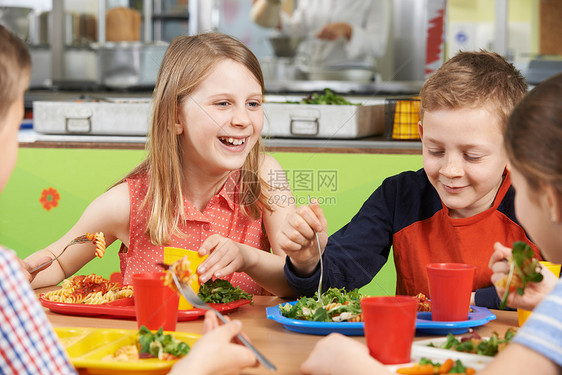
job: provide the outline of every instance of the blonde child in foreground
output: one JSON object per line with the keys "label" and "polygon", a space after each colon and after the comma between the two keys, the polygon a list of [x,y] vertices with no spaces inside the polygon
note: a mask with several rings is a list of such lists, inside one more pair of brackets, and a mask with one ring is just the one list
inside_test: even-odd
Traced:
{"label": "blonde child in foreground", "polygon": [[[156,263],[162,261],[164,245],[199,251],[200,255],[211,254],[197,269],[202,283],[213,277],[225,278],[249,293],[263,294],[265,290],[281,296],[292,296],[283,272],[284,258],[274,236],[292,206],[288,203],[283,206],[271,202],[292,202],[289,189],[276,189],[266,182],[282,168],[272,156],[262,154],[260,136],[264,121],[263,109],[264,81],[258,60],[246,46],[225,34],[208,33],[192,36],[179,36],[171,43],[162,61],[153,98],[153,116],[146,160],[121,181],[90,204],[76,224],[61,238],[46,248],[31,255],[25,260],[30,269],[47,256],[51,258],[59,254],[67,243],[76,237],[87,233],[104,232],[107,246],[117,240],[122,243],[119,255],[124,284],[131,284],[133,273],[158,270]],[[84,244],[69,247],[62,256],[49,267],[30,277],[34,288],[56,284],[75,273],[94,257],[93,244]],[[272,181],[278,187],[287,181]]]}
{"label": "blonde child in foreground", "polygon": [[[521,223],[536,242],[547,260],[562,264],[562,104],[560,100],[562,93],[562,75],[559,74],[538,85],[518,105],[509,120],[505,134],[505,146],[509,160],[513,186],[516,190],[515,208]],[[542,282],[529,284],[524,295],[508,299],[512,306],[528,307],[536,305],[538,300],[542,300],[525,324],[517,333],[510,345],[501,352],[480,374],[530,374],[553,375],[562,373],[562,282],[546,271]],[[383,374],[390,373],[385,367],[370,356],[365,346],[349,338],[333,333],[319,342],[301,369],[304,374]],[[509,249],[498,244],[489,264],[494,269],[493,280],[498,280],[506,275],[506,265],[502,260],[510,253]],[[497,292],[503,296],[503,290]]]}

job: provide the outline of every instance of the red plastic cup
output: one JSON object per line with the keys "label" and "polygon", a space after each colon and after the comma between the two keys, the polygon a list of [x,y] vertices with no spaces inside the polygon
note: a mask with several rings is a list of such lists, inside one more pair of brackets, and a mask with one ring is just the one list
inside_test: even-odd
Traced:
{"label": "red plastic cup", "polygon": [[411,361],[411,348],[415,332],[415,327],[417,312],[417,303],[414,297],[406,296],[380,296],[378,297],[366,297],[361,300],[361,304],[364,323],[364,330],[367,344],[371,356],[384,364],[391,364],[406,363]]}
{"label": "red plastic cup", "polygon": [[467,320],[470,306],[470,299],[472,288],[475,269],[476,267],[472,265],[459,263],[433,263],[426,266],[429,282],[430,295],[433,321],[463,321]]}
{"label": "red plastic cup", "polygon": [[162,326],[164,331],[175,331],[178,313],[179,295],[169,287],[165,286],[162,279],[164,272],[145,272],[141,273],[133,274],[133,280],[135,307],[137,324],[139,328],[143,325],[152,330],[157,330]]}

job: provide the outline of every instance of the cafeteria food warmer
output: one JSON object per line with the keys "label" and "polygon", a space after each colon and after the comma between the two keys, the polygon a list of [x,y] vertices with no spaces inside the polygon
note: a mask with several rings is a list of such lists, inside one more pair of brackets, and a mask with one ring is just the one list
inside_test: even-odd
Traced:
{"label": "cafeteria food warmer", "polygon": [[151,98],[95,98],[95,99],[72,101],[33,101],[33,127],[36,132],[46,134],[96,135],[145,136],[149,129]]}
{"label": "cafeteria food warmer", "polygon": [[[265,118],[262,136],[267,137],[344,139],[353,139],[383,134],[384,129],[384,99],[365,98],[361,99],[350,99],[354,104],[344,105],[299,104],[284,102],[291,98],[277,96],[267,97],[263,106]],[[93,98],[75,101],[33,101],[33,127],[36,132],[46,134],[133,136],[144,136],[148,133],[152,107],[150,98],[106,98]]]}

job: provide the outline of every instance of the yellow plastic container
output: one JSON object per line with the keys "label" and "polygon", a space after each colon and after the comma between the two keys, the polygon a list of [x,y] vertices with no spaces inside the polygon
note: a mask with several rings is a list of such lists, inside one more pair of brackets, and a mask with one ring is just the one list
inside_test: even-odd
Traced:
{"label": "yellow plastic container", "polygon": [[420,97],[403,97],[401,98],[387,98],[385,102],[385,135],[388,140],[416,140],[420,138],[418,128],[420,104]]}
{"label": "yellow plastic container", "polygon": [[[556,264],[549,262],[543,261],[539,262],[545,267],[548,269],[558,277],[559,277],[561,269],[561,264]],[[526,310],[522,309],[517,309],[519,326],[522,326],[531,314],[531,311]]]}
{"label": "yellow plastic container", "polygon": [[[201,284],[199,281],[199,277],[197,274],[197,268],[206,258],[207,260],[208,255],[200,256],[198,252],[193,250],[182,249],[175,247],[164,247],[164,263],[171,264],[187,255],[189,262],[189,268],[191,272],[195,277],[191,281],[190,285],[194,292],[198,294]],[[186,310],[193,309],[193,305],[189,303],[186,299],[180,296],[180,302],[178,306],[178,310]]]}
{"label": "yellow plastic container", "polygon": [[[105,329],[78,327],[56,327],[55,331],[67,352],[74,367],[81,373],[104,375],[118,374],[123,375],[136,375],[140,374],[151,375],[167,374],[176,362],[175,360],[160,360],[156,358],[144,359],[133,361],[120,362],[103,359],[107,356],[114,354],[116,350],[124,346],[136,344],[139,330],[121,329]],[[170,334],[177,339],[187,343],[191,348],[202,335],[182,332],[165,332],[165,334]]]}

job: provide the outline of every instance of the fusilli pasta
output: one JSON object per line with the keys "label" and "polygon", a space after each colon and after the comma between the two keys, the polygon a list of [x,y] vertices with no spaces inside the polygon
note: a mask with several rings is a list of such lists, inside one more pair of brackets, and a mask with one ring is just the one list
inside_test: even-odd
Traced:
{"label": "fusilli pasta", "polygon": [[132,286],[127,286],[119,287],[118,283],[112,283],[98,275],[92,274],[88,275],[77,275],[67,279],[63,280],[60,289],[48,292],[43,295],[43,299],[55,302],[93,304],[100,304],[114,301],[118,299],[131,297],[133,294],[133,290]]}
{"label": "fusilli pasta", "polygon": [[94,234],[87,233],[86,236],[95,246],[95,255],[100,258],[104,257],[106,246],[106,244],[103,232],[97,232]]}
{"label": "fusilli pasta", "polygon": [[190,263],[186,255],[179,260],[170,265],[169,269],[165,273],[164,278],[163,276],[164,285],[168,286],[174,290],[178,291],[172,277],[172,273],[175,273],[179,280],[184,283],[189,284],[194,276],[190,269]]}

